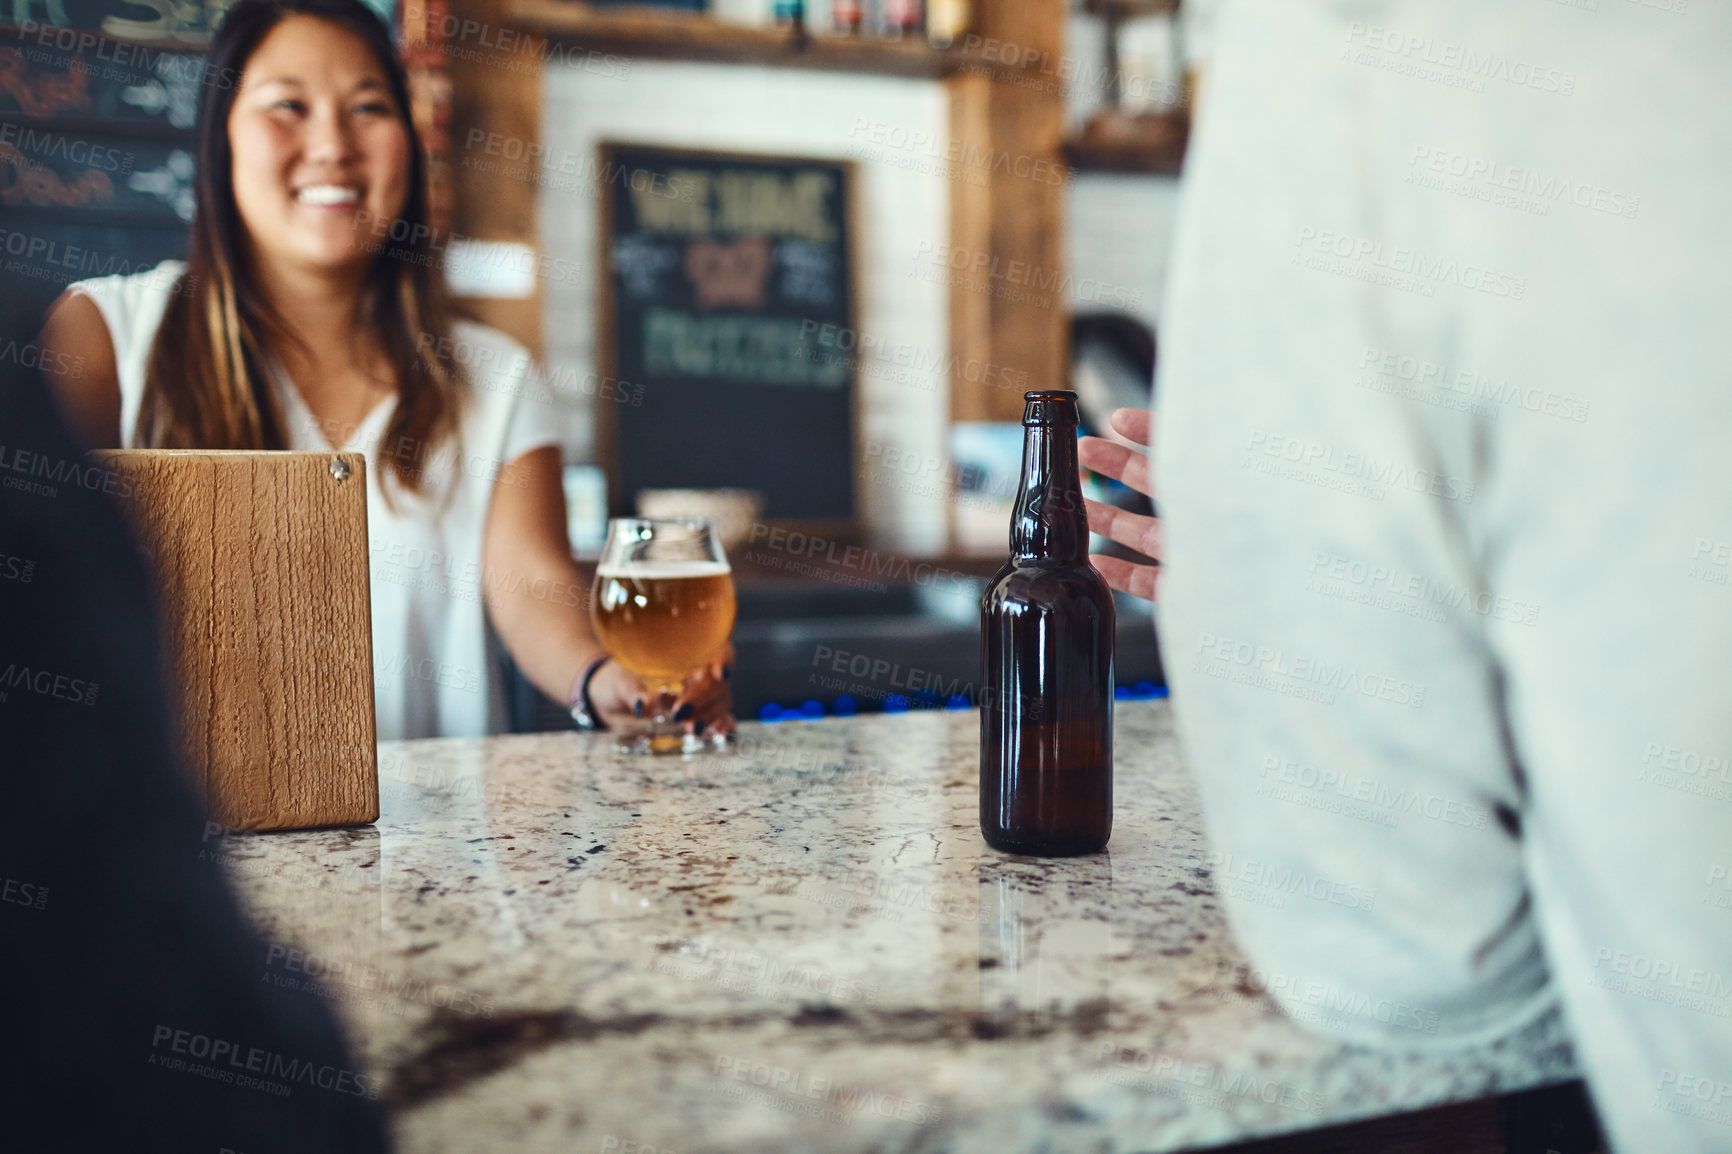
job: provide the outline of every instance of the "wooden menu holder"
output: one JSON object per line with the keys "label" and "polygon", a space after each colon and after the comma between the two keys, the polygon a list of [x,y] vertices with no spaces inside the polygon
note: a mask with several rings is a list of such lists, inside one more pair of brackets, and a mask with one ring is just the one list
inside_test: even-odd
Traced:
{"label": "wooden menu holder", "polygon": [[184,762],[216,822],[244,831],[366,824],[378,817],[377,751],[373,696],[365,460],[359,453],[127,450],[94,454],[124,482],[114,485],[156,573],[167,660],[174,679]]}

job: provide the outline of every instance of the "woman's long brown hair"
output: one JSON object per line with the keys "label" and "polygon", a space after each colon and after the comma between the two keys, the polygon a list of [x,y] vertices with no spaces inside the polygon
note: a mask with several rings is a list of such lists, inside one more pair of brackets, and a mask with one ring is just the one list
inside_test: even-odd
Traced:
{"label": "woman's long brown hair", "polygon": [[289,15],[308,15],[336,23],[359,36],[378,59],[409,137],[411,166],[408,196],[400,217],[372,230],[381,239],[367,275],[359,324],[378,336],[396,379],[397,405],[378,447],[382,466],[412,493],[423,490],[425,459],[455,428],[462,380],[433,350],[447,348],[452,316],[444,291],[442,263],[428,221],[425,160],[411,117],[407,81],[383,22],[359,0],[239,0],[226,14],[206,61],[197,142],[196,204],[188,263],[173,293],[149,355],[135,441],[145,447],[180,449],[280,449],[288,446],[284,420],[267,377],[271,348],[295,339],[260,290],[248,261],[242,224],[234,198],[228,120],[247,61],[268,32]]}

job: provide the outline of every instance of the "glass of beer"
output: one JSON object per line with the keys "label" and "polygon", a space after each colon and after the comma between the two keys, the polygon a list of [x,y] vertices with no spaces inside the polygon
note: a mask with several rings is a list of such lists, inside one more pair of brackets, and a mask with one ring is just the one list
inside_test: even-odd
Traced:
{"label": "glass of beer", "polygon": [[723,652],[735,622],[736,603],[730,568],[710,518],[612,518],[596,574],[590,612],[596,636],[611,657],[642,680],[652,695],[654,708],[649,732],[623,736],[619,748],[632,752],[659,754],[694,752],[705,747],[702,739],[685,733],[667,714],[666,700],[680,695],[689,676]]}

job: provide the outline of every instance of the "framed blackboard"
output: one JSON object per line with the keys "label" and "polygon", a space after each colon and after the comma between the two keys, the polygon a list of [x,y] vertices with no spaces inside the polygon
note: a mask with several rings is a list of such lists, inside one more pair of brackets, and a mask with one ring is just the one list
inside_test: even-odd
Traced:
{"label": "framed blackboard", "polygon": [[852,165],[842,161],[693,151],[613,142],[602,146],[601,301],[598,316],[602,369],[617,378],[629,403],[601,405],[601,444],[616,513],[631,512],[638,492],[648,488],[743,488],[763,492],[766,518],[845,533],[855,524],[856,359]]}
{"label": "framed blackboard", "polygon": [[[205,78],[203,51],[233,0],[11,0],[0,15],[0,330],[16,339],[36,333],[48,305],[74,280],[148,270],[166,259],[185,256],[193,209],[194,129]],[[368,0],[387,22],[392,18],[392,0]]]}
{"label": "framed blackboard", "polygon": [[0,28],[0,281],[0,322],[14,337],[33,335],[53,299],[73,280],[148,270],[164,259],[184,255],[192,212],[193,134],[203,70],[198,41],[206,35],[205,19],[221,12],[189,5],[166,16],[149,7],[116,0],[101,4],[69,0],[14,8],[34,16]]}

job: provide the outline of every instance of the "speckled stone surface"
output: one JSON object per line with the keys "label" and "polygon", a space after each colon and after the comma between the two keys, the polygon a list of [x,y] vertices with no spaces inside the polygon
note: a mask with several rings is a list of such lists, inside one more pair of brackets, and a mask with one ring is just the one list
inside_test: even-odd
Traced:
{"label": "speckled stone surface", "polygon": [[270,942],[260,980],[334,996],[367,1069],[382,1081],[404,1151],[773,1151],[1161,1151],[1224,1143],[1541,1085],[1574,1076],[1569,1044],[1552,1015],[1499,1045],[1451,1057],[1381,1054],[1316,1039],[1274,1009],[1231,940],[1214,896],[1195,795],[1177,753],[1167,703],[1122,703],[1118,712],[1115,829],[1108,854],[1060,861],[1005,858],[977,835],[976,714],[930,712],[742,728],[737,750],[682,760],[625,758],[599,738],[568,734],[381,745],[382,817],[375,828],[228,837],[224,858]]}

